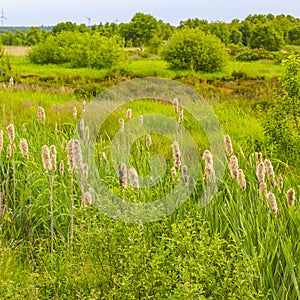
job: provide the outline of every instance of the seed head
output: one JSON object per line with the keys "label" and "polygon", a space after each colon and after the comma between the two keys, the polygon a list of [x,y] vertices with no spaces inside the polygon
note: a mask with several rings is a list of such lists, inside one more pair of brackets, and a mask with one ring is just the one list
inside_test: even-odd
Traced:
{"label": "seed head", "polygon": [[230,166],[229,164],[230,169],[230,173],[232,178],[236,178],[238,177],[238,173],[239,169],[238,160],[236,156],[234,155],[233,154],[230,158]]}
{"label": "seed head", "polygon": [[238,182],[242,190],[245,191],[246,189],[246,181],[244,173],[242,169],[239,169],[238,174],[238,178],[237,176]]}
{"label": "seed head", "polygon": [[213,166],[213,157],[212,153],[208,150],[205,150],[203,154],[202,159],[204,160],[206,164],[211,164],[209,165]]}
{"label": "seed head", "polygon": [[261,152],[256,152],[256,156],[259,163],[263,161],[263,156]]}
{"label": "seed head", "polygon": [[127,110],[126,117],[129,119],[133,118],[132,117],[132,110],[130,108]]}
{"label": "seed head", "polygon": [[105,152],[102,152],[102,158],[105,164],[109,163],[108,162],[107,156],[106,156]]}
{"label": "seed head", "polygon": [[6,157],[9,158],[12,156],[12,145],[10,144],[8,144],[6,153]]}
{"label": "seed head", "polygon": [[143,125],[143,116],[141,116],[143,115],[139,116],[139,125]]}
{"label": "seed head", "polygon": [[125,164],[123,163],[121,163],[119,167],[119,176],[120,186],[123,187],[127,187],[127,168]]}
{"label": "seed head", "polygon": [[256,170],[256,175],[258,179],[258,181],[259,183],[264,182],[265,174],[266,170],[265,169],[265,164],[262,162],[261,162],[257,165]]}
{"label": "seed head", "polygon": [[269,192],[268,194],[267,192],[267,197],[269,201],[274,212],[275,213],[276,213],[278,212],[278,208],[276,200],[276,196],[271,192]]}
{"label": "seed head", "polygon": [[40,106],[38,108],[38,113],[37,117],[39,121],[45,122],[46,121],[46,117],[44,109]]}
{"label": "seed head", "polygon": [[59,168],[59,172],[61,176],[64,174],[64,162],[62,159],[60,162]]}
{"label": "seed head", "polygon": [[233,154],[233,148],[230,136],[227,134],[225,135],[224,136],[225,150],[227,155],[230,156]]}
{"label": "seed head", "polygon": [[189,180],[188,167],[185,165],[183,165],[182,168],[182,175],[184,182],[188,187],[189,184]]}
{"label": "seed head", "polygon": [[174,141],[172,145],[173,152],[174,164],[175,167],[180,168],[181,164],[181,154],[179,146],[179,143],[176,141]]}
{"label": "seed head", "polygon": [[88,178],[88,172],[89,168],[87,163],[85,163],[82,165],[82,169],[83,175],[87,180]]}
{"label": "seed head", "polygon": [[81,169],[82,167],[82,154],[79,140],[73,140],[73,149],[74,159],[73,157],[74,164],[74,168],[77,169]]}
{"label": "seed head", "polygon": [[204,178],[205,180],[214,181],[214,173],[215,173],[213,165],[212,165],[208,163],[206,163],[205,166],[204,174]]}
{"label": "seed head", "polygon": [[178,98],[174,98],[173,101],[174,112],[177,114],[178,112]]}
{"label": "seed head", "polygon": [[52,169],[52,165],[50,155],[50,151],[47,145],[44,145],[42,148],[42,156],[43,166],[47,173],[51,171]]}
{"label": "seed head", "polygon": [[55,172],[57,169],[57,160],[56,162],[57,154],[56,147],[55,145],[51,145],[50,148],[51,158],[52,170]]}
{"label": "seed head", "polygon": [[170,169],[173,180],[175,181],[177,177],[177,172],[175,167],[174,166]]}
{"label": "seed head", "polygon": [[15,139],[15,131],[14,126],[13,124],[9,124],[6,129],[7,129],[8,135],[10,142],[10,144],[14,144],[13,143]]}
{"label": "seed head", "polygon": [[84,118],[81,118],[79,123],[79,127],[80,131],[84,134],[85,129],[85,125]]}
{"label": "seed head", "polygon": [[140,185],[139,187],[138,175],[137,172],[134,167],[131,167],[129,171],[129,177],[130,185],[134,188],[139,189]]}
{"label": "seed head", "polygon": [[178,122],[181,123],[183,122],[184,118],[184,110],[181,106],[179,113],[179,118]]}
{"label": "seed head", "polygon": [[259,190],[259,194],[261,199],[267,198],[267,187],[265,182],[263,180],[261,183],[260,181]]}
{"label": "seed head", "polygon": [[3,148],[3,130],[0,130],[0,154],[2,152]]}
{"label": "seed head", "polygon": [[147,150],[149,150],[152,144],[151,134],[150,133],[146,135],[146,146]]}
{"label": "seed head", "polygon": [[68,160],[69,172],[72,173],[74,169],[74,150],[73,143],[74,145],[74,141],[73,139],[71,140],[67,143],[67,154]]}
{"label": "seed head", "polygon": [[93,201],[93,197],[91,193],[89,192],[91,191],[86,191],[83,196],[83,205],[86,206],[92,205]]}
{"label": "seed head", "polygon": [[121,132],[124,132],[124,128],[125,124],[124,119],[120,118],[119,120],[120,128]]}
{"label": "seed head", "polygon": [[76,120],[77,116],[77,109],[75,105],[73,108],[73,116]]}
{"label": "seed head", "polygon": [[287,193],[287,200],[288,204],[290,207],[294,206],[295,202],[295,200],[296,194],[294,189],[292,188],[288,190]]}
{"label": "seed head", "polygon": [[84,99],[82,102],[82,112],[85,112],[86,108],[86,102]]}
{"label": "seed head", "polygon": [[26,139],[22,138],[20,140],[20,150],[22,154],[23,158],[24,157],[27,161],[29,157],[28,152],[28,144]]}

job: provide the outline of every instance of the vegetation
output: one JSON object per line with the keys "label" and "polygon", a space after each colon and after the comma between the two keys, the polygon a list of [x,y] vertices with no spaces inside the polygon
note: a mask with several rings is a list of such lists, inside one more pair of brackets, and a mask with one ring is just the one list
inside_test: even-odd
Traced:
{"label": "vegetation", "polygon": [[[297,32],[298,20],[291,16],[253,15],[242,21],[234,20],[230,24],[194,19],[183,21],[175,28],[149,15],[137,13],[128,24],[106,23],[89,27],[68,22],[59,23],[48,31],[34,28],[24,33],[21,43],[34,46],[27,57],[0,56],[1,70],[0,106],[1,110],[0,127],[0,299],[277,299],[300,299],[299,278],[300,243],[298,234],[300,223],[299,206],[300,180],[299,135],[299,52]],[[148,99],[136,99],[117,108],[110,114],[97,134],[93,148],[85,147],[92,139],[91,124],[86,116],[89,106],[101,92],[120,83],[141,77],[163,77],[181,82],[201,94],[216,114],[224,134],[224,147],[221,151],[225,168],[224,175],[218,176],[220,163],[202,128],[191,112],[180,109],[182,99],[178,100],[178,112],[173,103]],[[188,189],[194,185],[192,193],[176,211],[154,222],[121,222],[126,216],[126,206],[156,200],[178,187]],[[176,125],[172,131],[178,142],[153,132],[134,136],[134,128],[146,128],[149,113],[162,115]],[[184,127],[195,141],[198,168],[195,183],[192,175],[193,165],[179,164],[174,145],[183,153],[188,152],[189,146],[182,137]],[[117,150],[129,159],[120,168],[113,156],[112,142],[121,128],[124,141]],[[100,207],[109,194],[117,195],[121,201],[115,206],[118,219],[111,218]],[[207,205],[203,205],[201,195],[215,180],[219,183],[217,192]],[[263,36],[255,46],[253,32],[263,27],[272,33],[275,27],[278,37]],[[220,59],[208,61],[197,48],[211,45],[211,51]],[[153,162],[160,161],[165,157],[165,173],[157,174]],[[171,69],[168,60],[176,50],[178,62]],[[223,69],[211,67],[224,58],[226,52],[227,59]],[[134,171],[153,182],[146,187]],[[174,51],[163,60],[160,54],[170,50]],[[106,186],[106,193],[99,189],[100,182]],[[266,48],[272,42],[280,48]],[[12,34],[12,42],[19,35]],[[102,179],[94,180],[96,174]],[[214,48],[223,49],[220,53]]]}

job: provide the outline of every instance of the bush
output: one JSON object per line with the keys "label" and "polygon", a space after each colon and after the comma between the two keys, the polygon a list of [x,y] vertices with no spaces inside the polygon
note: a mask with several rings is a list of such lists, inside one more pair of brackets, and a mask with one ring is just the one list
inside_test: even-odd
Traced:
{"label": "bush", "polygon": [[119,37],[114,36],[109,38],[101,36],[97,33],[89,34],[91,33],[70,32],[64,31],[54,36],[50,36],[43,42],[34,47],[30,52],[28,56],[30,61],[37,64],[68,64],[72,67],[83,67],[104,68],[108,68],[118,63],[121,57],[121,47],[123,46],[122,41]]}
{"label": "bush", "polygon": [[275,55],[272,53],[266,50],[261,48],[259,49],[254,49],[246,48],[246,49],[238,54],[237,55],[235,59],[238,61],[255,61],[263,59],[267,59],[271,60],[275,59]]}
{"label": "bush", "polygon": [[163,47],[161,54],[164,60],[170,64],[172,68],[183,69],[192,69],[196,71],[214,72],[222,70],[226,63],[226,59],[227,55],[224,44],[215,36],[210,34],[207,34],[198,29],[183,29],[183,30],[176,32],[171,38]]}

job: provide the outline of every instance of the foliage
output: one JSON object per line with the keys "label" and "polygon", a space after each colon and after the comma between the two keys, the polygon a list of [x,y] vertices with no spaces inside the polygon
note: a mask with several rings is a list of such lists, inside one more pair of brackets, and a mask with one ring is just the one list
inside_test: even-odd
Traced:
{"label": "foliage", "polygon": [[167,43],[163,47],[161,54],[164,60],[171,64],[171,68],[186,69],[191,69],[197,71],[215,72],[216,71],[222,70],[226,63],[226,52],[224,44],[219,39],[213,35],[205,33],[197,29],[184,29],[175,33]]}
{"label": "foliage", "polygon": [[282,159],[290,161],[290,160],[299,161],[300,150],[300,59],[299,55],[291,54],[288,58],[284,60],[282,64],[284,69],[283,75],[281,79],[281,94],[274,94],[274,104],[272,108],[268,113],[265,122],[265,132],[271,143],[275,145],[278,154]]}
{"label": "foliage", "polygon": [[272,51],[276,51],[280,50],[283,44],[283,38],[282,33],[278,31],[272,23],[264,23],[262,24],[260,23],[254,26],[249,38],[249,46],[252,48],[264,48],[265,50]]}
{"label": "foliage", "polygon": [[29,60],[37,64],[68,64],[73,67],[83,67],[104,68],[111,67],[119,61],[121,57],[121,52],[120,47],[122,47],[122,42],[120,38],[116,36],[108,38],[103,36],[100,36],[99,33],[83,33],[77,32],[63,31],[55,36],[51,35],[44,42],[39,44],[32,49],[28,55]]}
{"label": "foliage", "polygon": [[245,48],[245,49],[237,54],[235,58],[238,61],[255,61],[263,59],[267,59],[272,60],[275,58],[275,55],[272,53],[262,48],[257,49]]}
{"label": "foliage", "polygon": [[3,47],[0,44],[0,82],[7,82],[11,77],[15,77],[16,74],[15,73],[14,67],[9,56],[7,55],[5,55]]}

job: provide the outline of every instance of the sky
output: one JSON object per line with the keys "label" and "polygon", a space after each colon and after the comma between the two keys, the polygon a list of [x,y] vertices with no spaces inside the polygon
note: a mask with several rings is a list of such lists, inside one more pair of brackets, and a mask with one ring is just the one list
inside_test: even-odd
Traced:
{"label": "sky", "polygon": [[4,26],[50,26],[55,25],[60,22],[70,21],[79,24],[84,23],[87,25],[98,24],[101,22],[129,22],[136,12],[141,12],[153,15],[156,19],[160,19],[173,25],[178,25],[181,20],[185,20],[189,18],[198,18],[210,21],[220,21],[229,22],[234,19],[244,20],[249,14],[266,14],[271,13],[275,15],[284,14],[289,14],[300,19],[300,0],[209,0],[8,0],[2,2],[0,6],[6,19],[2,19]]}

